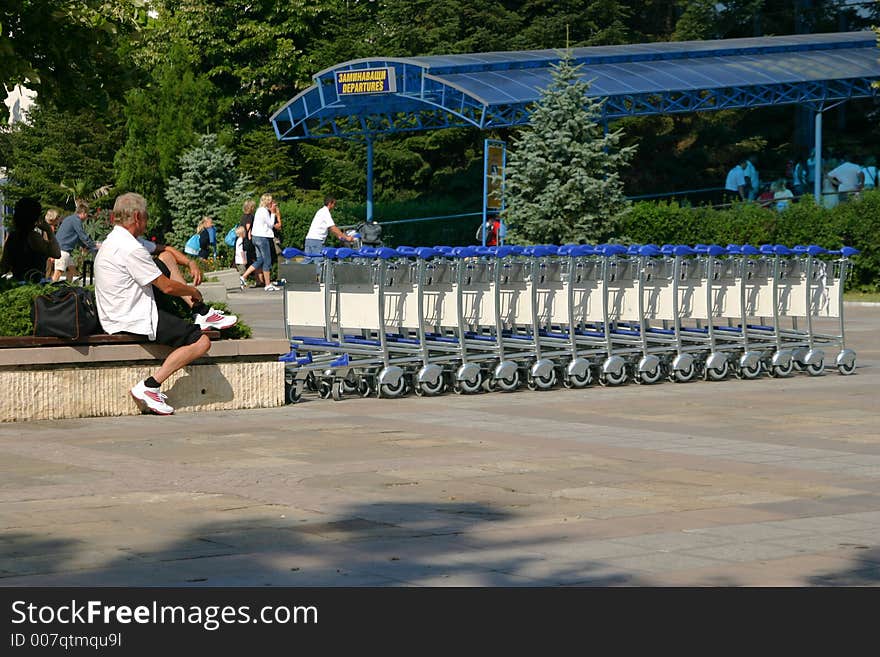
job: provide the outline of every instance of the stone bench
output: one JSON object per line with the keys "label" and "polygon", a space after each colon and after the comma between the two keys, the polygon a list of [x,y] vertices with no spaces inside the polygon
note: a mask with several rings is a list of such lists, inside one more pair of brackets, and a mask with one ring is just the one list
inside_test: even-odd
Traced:
{"label": "stone bench", "polygon": [[[79,339],[52,337],[26,336],[0,336],[0,349],[39,347],[72,346],[107,344],[145,344],[149,342],[145,337],[126,334],[92,334]],[[220,332],[216,330],[202,331],[212,340],[219,340]]]}
{"label": "stone bench", "polygon": [[[89,336],[77,342],[56,338],[0,338],[6,342],[0,350],[0,384],[5,392],[0,398],[0,421],[14,421],[131,415],[141,413],[128,393],[134,383],[152,374],[173,349],[135,336],[102,336]],[[182,412],[278,407],[284,404],[284,363],[278,361],[278,356],[289,352],[289,341],[282,339],[213,340],[208,355],[173,374],[162,386],[177,413]],[[42,344],[34,341],[50,341]]]}

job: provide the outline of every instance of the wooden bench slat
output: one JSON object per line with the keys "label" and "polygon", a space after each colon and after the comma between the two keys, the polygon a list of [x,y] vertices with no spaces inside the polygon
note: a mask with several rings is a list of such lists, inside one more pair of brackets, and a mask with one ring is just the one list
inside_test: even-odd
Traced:
{"label": "wooden bench slat", "polygon": [[[71,346],[113,344],[150,344],[150,341],[138,336],[123,334],[93,334],[77,340],[65,338],[51,337],[19,336],[0,336],[0,348],[44,347],[55,346]],[[216,330],[203,331],[212,341],[220,338],[220,331]]]}

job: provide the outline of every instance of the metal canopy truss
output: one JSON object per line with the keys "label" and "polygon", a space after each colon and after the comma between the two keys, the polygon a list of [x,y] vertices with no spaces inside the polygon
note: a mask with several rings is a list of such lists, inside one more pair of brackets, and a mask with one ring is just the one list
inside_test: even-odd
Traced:
{"label": "metal canopy truss", "polygon": [[[582,78],[592,83],[587,95],[604,101],[604,120],[624,117],[759,107],[786,104],[814,104],[819,110],[828,102],[875,96],[878,89],[871,84],[880,81],[880,54],[873,31],[843,33],[580,48],[572,49],[575,64],[582,64]],[[377,135],[455,127],[499,128],[527,124],[532,106],[552,81],[552,66],[561,59],[558,51],[543,50],[402,58],[377,58],[345,62],[314,75],[315,84],[286,103],[271,119],[278,140],[297,140],[330,137],[369,139]],[[396,79],[396,92],[337,96],[335,73],[392,66]]]}

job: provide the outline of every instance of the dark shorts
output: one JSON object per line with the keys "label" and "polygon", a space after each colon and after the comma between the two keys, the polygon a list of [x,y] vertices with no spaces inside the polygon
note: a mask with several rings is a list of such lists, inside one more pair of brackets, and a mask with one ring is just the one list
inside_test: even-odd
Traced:
{"label": "dark shorts", "polygon": [[201,338],[202,332],[198,326],[187,320],[179,317],[160,309],[159,308],[155,342],[176,348],[193,344]]}

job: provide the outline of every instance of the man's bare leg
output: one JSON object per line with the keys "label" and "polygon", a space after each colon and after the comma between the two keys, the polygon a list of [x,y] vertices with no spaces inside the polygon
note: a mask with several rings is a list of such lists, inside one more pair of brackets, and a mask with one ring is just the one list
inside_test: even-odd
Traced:
{"label": "man's bare leg", "polygon": [[162,383],[175,372],[208,353],[210,349],[210,340],[207,335],[202,335],[195,343],[177,348],[169,354],[157,372],[153,376],[156,382]]}

